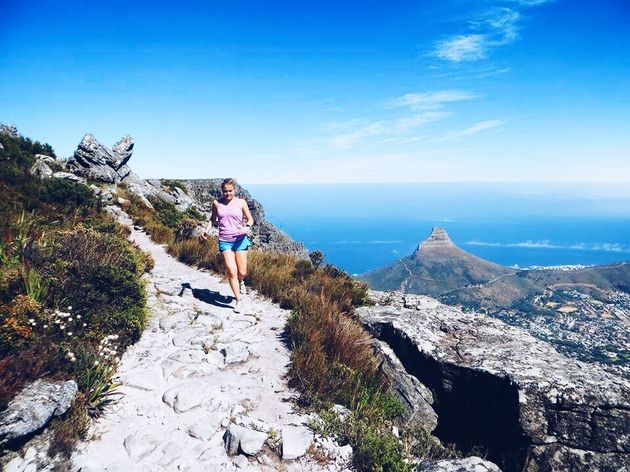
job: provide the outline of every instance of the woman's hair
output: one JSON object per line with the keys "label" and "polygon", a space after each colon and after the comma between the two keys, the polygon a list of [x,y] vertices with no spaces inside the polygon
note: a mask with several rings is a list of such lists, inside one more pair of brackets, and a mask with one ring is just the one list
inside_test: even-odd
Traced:
{"label": "woman's hair", "polygon": [[231,178],[227,178],[222,181],[221,186],[221,187],[223,190],[226,185],[231,185],[235,188],[237,187],[237,183],[235,179]]}

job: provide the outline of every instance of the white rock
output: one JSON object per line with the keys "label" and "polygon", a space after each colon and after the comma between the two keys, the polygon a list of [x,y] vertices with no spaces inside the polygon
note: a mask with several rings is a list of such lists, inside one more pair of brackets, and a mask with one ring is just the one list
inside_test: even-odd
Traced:
{"label": "white rock", "polygon": [[205,404],[211,406],[214,395],[211,387],[204,382],[192,380],[175,386],[165,392],[162,398],[163,402],[169,405],[178,413],[182,413]]}
{"label": "white rock", "polygon": [[164,466],[168,466],[174,461],[181,456],[183,452],[181,448],[177,443],[173,442],[169,442],[169,443],[165,445],[162,449],[163,454],[158,463],[159,465]]}
{"label": "white rock", "polygon": [[17,456],[6,464],[4,470],[6,472],[19,472],[23,470],[25,463],[25,462],[21,457]]}
{"label": "white rock", "polygon": [[75,380],[65,381],[51,381],[43,379],[39,379],[23,389],[9,403],[7,407],[0,415],[0,447],[11,440],[26,436],[46,425],[53,416],[60,416],[68,410],[78,390]]}
{"label": "white rock", "polygon": [[225,347],[220,351],[223,355],[225,359],[225,364],[231,364],[245,362],[248,358],[250,353],[246,344],[242,342],[234,342]]}
{"label": "white rock", "polygon": [[181,363],[196,364],[200,363],[204,360],[206,355],[203,351],[198,350],[186,349],[176,351],[170,355],[169,355],[167,359],[173,361]]}
{"label": "white rock", "polygon": [[284,426],[282,430],[282,460],[291,460],[303,456],[311,445],[314,437],[313,433],[309,428],[302,426]]}
{"label": "white rock", "polygon": [[173,345],[180,347],[192,344],[191,343],[192,339],[199,335],[199,330],[194,328],[189,329],[184,329],[180,330],[173,336],[172,341]]}
{"label": "white rock", "polygon": [[131,434],[124,439],[123,444],[130,458],[135,461],[139,461],[150,455],[159,445],[159,441],[154,438],[147,435],[141,435]]}
{"label": "white rock", "polygon": [[238,455],[234,460],[235,465],[239,468],[244,468],[248,466],[249,465],[249,461],[246,456],[242,455]]}
{"label": "white rock", "polygon": [[216,418],[214,415],[207,415],[194,423],[188,427],[187,432],[190,436],[205,441],[210,439],[217,431]]}
{"label": "white rock", "polygon": [[232,423],[224,436],[225,445],[229,455],[235,455],[240,451],[248,455],[255,455],[259,453],[263,446],[267,438],[267,434],[237,425],[237,424]]}
{"label": "white rock", "polygon": [[26,452],[24,456],[24,460],[27,462],[31,462],[36,457],[37,453],[36,449],[33,447],[29,447]]}

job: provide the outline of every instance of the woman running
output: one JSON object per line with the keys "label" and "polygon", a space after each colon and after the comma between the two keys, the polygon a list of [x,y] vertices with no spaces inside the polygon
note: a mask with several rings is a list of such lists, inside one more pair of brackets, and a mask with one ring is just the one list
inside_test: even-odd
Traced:
{"label": "woman running", "polygon": [[241,296],[246,293],[244,281],[247,271],[247,249],[252,244],[248,236],[254,221],[245,200],[235,196],[237,184],[234,179],[228,178],[222,182],[221,186],[223,197],[213,201],[211,217],[201,237],[207,239],[210,228],[218,224],[219,232],[219,250],[223,257],[224,263],[228,272],[230,286],[234,295],[235,300],[234,311],[238,313],[241,311]]}

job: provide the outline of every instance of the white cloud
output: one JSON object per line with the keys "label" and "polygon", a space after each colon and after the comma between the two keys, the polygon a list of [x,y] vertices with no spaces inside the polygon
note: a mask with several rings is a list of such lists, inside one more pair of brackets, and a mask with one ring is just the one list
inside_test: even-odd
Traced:
{"label": "white cloud", "polygon": [[476,96],[466,91],[450,90],[422,93],[408,93],[396,98],[388,103],[388,106],[393,108],[398,107],[408,107],[414,110],[424,110],[441,108],[447,103],[462,101],[476,98]]}
{"label": "white cloud", "polygon": [[339,150],[348,149],[365,140],[372,137],[380,137],[386,139],[387,137],[402,138],[414,138],[418,136],[408,136],[407,134],[415,131],[425,125],[443,119],[451,113],[443,111],[427,111],[409,116],[386,120],[381,120],[363,125],[353,130],[335,135],[327,140],[327,144],[330,148]]}
{"label": "white cloud", "polygon": [[[486,58],[492,50],[498,47],[512,43],[518,39],[520,28],[518,24],[521,17],[520,12],[514,9],[505,7],[495,7],[484,11],[468,21],[469,33],[456,35],[449,38],[438,41],[430,54],[444,60],[456,63],[467,61],[477,61]],[[547,0],[520,0],[516,2],[519,7],[537,6],[547,2]]]}
{"label": "white cloud", "polygon": [[555,0],[512,0],[512,2],[522,6],[536,6],[540,5],[554,1]]}
{"label": "white cloud", "polygon": [[442,59],[454,62],[473,61],[485,58],[487,49],[487,40],[485,35],[481,34],[470,34],[468,35],[460,35],[438,42],[434,50],[433,55]]}
{"label": "white cloud", "polygon": [[618,243],[590,243],[580,242],[569,244],[555,244],[547,240],[536,241],[530,240],[513,243],[505,243],[487,242],[476,240],[465,242],[464,245],[473,246],[496,247],[511,247],[535,249],[567,249],[604,252],[630,252],[630,248]]}
{"label": "white cloud", "polygon": [[502,120],[486,120],[474,124],[471,126],[462,130],[455,131],[451,131],[441,138],[436,140],[437,142],[441,142],[459,138],[462,137],[476,134],[482,131],[502,126],[506,123]]}

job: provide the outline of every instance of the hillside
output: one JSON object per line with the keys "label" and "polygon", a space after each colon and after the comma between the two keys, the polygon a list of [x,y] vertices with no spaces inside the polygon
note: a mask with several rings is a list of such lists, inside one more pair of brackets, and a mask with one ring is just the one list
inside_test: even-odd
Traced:
{"label": "hillside", "polygon": [[431,296],[445,303],[490,314],[508,323],[526,328],[535,335],[553,343],[563,352],[587,361],[595,361],[610,365],[620,366],[625,370],[630,369],[630,350],[626,341],[630,336],[630,262],[625,262],[568,270],[541,269],[533,270],[519,270],[498,265],[475,256],[457,247],[451,240],[444,229],[434,228],[428,238],[420,243],[414,253],[388,266],[368,273],[360,277],[376,290],[398,290],[404,293]]}

